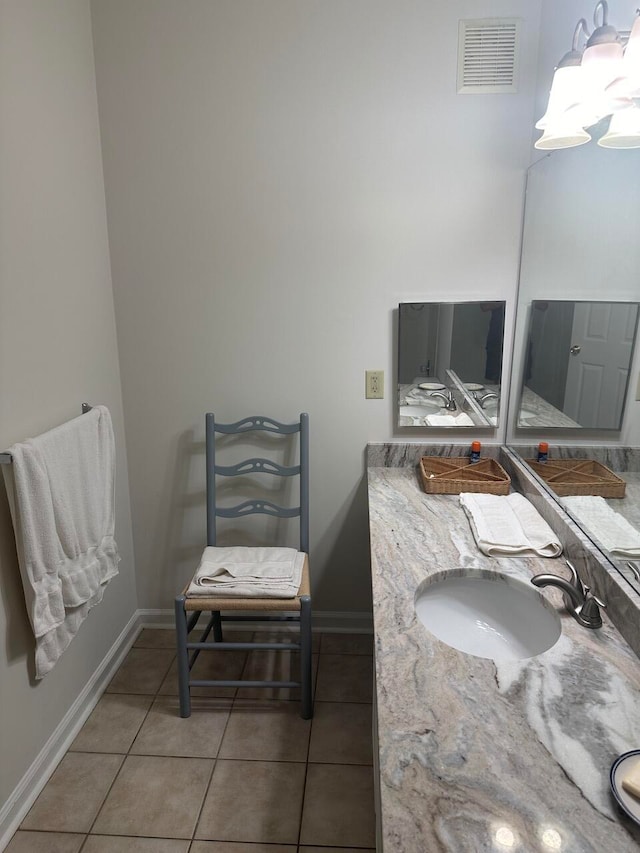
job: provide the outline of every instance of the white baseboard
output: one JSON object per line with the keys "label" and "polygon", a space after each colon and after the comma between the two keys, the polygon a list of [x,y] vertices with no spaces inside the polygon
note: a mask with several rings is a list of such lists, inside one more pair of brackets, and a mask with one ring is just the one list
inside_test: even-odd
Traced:
{"label": "white baseboard", "polygon": [[109,682],[133,644],[139,632],[140,622],[139,611],[136,611],[118,637],[89,681],[73,703],[0,811],[0,851],[4,850],[55,769],[100,698]]}
{"label": "white baseboard", "polygon": [[[73,703],[0,811],[0,851],[4,850],[7,845],[100,698],[135,641],[141,628],[174,628],[174,610],[139,609],[132,616],[89,681]],[[316,631],[331,633],[373,633],[372,614],[367,612],[317,611],[313,615],[313,627]],[[246,624],[229,622],[224,625],[232,630],[246,628]],[[273,631],[279,627],[274,623]]]}
{"label": "white baseboard", "polygon": [[[371,612],[321,611],[314,611],[312,616],[313,630],[330,633],[373,633],[373,620]],[[141,627],[170,629],[174,629],[174,611],[167,609],[147,609],[138,611]],[[224,623],[230,630],[238,629],[246,630],[246,623],[229,621]],[[265,630],[268,630],[269,623],[265,623]],[[277,625],[273,625],[273,630],[278,630]]]}

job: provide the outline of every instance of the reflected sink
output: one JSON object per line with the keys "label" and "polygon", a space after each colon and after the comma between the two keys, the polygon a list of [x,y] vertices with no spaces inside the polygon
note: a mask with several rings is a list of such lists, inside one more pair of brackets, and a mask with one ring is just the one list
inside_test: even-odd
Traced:
{"label": "reflected sink", "polygon": [[545,652],[555,644],[561,633],[561,622],[557,612],[536,589],[524,582],[499,573],[470,569],[458,569],[440,573],[426,580],[418,589],[415,599],[415,608],[418,618],[427,629],[439,639],[453,648],[471,655],[500,661],[526,659]]}
{"label": "reflected sink", "polygon": [[443,411],[439,404],[435,403],[426,402],[415,405],[401,405],[399,411],[400,416],[407,417],[423,417],[434,414],[443,413]]}
{"label": "reflected sink", "polygon": [[539,416],[536,413],[525,409],[521,409],[518,413],[518,421],[520,422],[530,420]]}

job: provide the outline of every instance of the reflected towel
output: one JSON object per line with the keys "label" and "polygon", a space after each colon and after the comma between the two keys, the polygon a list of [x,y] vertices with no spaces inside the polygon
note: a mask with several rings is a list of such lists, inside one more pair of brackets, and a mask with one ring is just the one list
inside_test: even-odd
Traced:
{"label": "reflected towel", "polygon": [[557,557],[562,551],[562,546],[553,531],[528,500],[518,493],[501,496],[479,493],[461,493],[460,502],[468,518],[478,546],[482,552],[490,556],[502,554],[509,555],[532,552],[544,557]]}
{"label": "reflected towel", "polygon": [[588,529],[601,544],[604,548],[614,555],[635,559],[640,558],[640,532],[628,522],[626,518],[612,508],[603,497],[595,496],[570,496],[562,499],[563,503],[573,516]]}
{"label": "reflected towel", "polygon": [[204,550],[199,567],[187,591],[189,597],[211,596],[273,598],[292,598],[297,595],[301,581],[305,554],[292,548],[272,547],[253,547],[237,546],[224,548],[208,547]]}
{"label": "reflected towel", "polygon": [[466,413],[461,413],[456,416],[452,415],[430,415],[425,418],[427,425],[434,426],[455,426],[459,427],[474,426],[474,422]]}

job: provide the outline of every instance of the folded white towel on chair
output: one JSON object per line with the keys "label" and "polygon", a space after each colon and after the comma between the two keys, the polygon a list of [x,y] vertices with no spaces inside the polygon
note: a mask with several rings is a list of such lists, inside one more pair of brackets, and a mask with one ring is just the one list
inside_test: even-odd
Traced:
{"label": "folded white towel on chair", "polygon": [[15,531],[18,557],[29,617],[36,640],[36,678],[40,678],[50,670],[73,638],[90,609],[102,600],[105,584],[118,572],[117,566],[120,559],[114,537],[114,498],[115,446],[110,414],[105,406],[96,406],[88,412],[36,438],[19,443],[10,448],[13,464],[3,467]]}
{"label": "folded white towel on chair", "polygon": [[557,557],[562,551],[562,547],[556,535],[529,501],[518,493],[502,496],[480,493],[461,493],[460,502],[468,518],[478,546],[483,553],[491,556],[501,554],[507,555],[533,552],[545,557]]}
{"label": "folded white towel on chair", "polygon": [[212,596],[272,598],[292,598],[297,595],[301,581],[305,554],[292,548],[239,546],[233,547],[210,547],[205,548],[198,569],[187,591],[187,596],[193,597]]}
{"label": "folded white towel on chair", "polygon": [[570,496],[562,499],[565,506],[611,554],[632,559],[640,559],[640,532],[623,516],[612,508],[603,497],[596,496]]}

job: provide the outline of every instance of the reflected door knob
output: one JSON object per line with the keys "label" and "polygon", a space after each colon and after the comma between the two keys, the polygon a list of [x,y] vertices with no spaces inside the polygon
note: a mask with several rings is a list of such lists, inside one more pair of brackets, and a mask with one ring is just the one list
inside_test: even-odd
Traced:
{"label": "reflected door knob", "polygon": [[577,356],[581,351],[581,346],[579,345],[572,345],[570,349],[570,354],[574,356]]}

